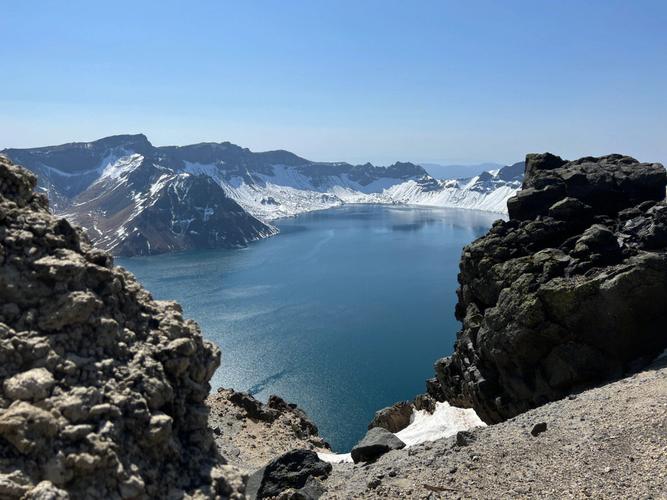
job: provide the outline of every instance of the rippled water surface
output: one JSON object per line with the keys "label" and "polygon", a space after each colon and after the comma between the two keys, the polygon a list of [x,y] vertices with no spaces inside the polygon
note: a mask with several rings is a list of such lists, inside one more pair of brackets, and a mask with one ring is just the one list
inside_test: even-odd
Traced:
{"label": "rippled water surface", "polygon": [[118,259],[118,263],[136,274],[157,299],[175,299],[183,305],[186,316],[198,321],[206,337],[222,347],[223,362],[212,382],[213,387],[224,386],[247,391],[264,400],[275,393],[304,408],[320,428],[320,433],[339,451],[348,450],[363,434],[375,410],[424,391],[424,380],[432,376],[434,359],[451,353],[458,325],[454,317],[458,266],[462,246],[484,233],[498,215],[475,211],[358,205],[311,213],[276,222],[282,234],[238,250],[201,251],[132,259]]}

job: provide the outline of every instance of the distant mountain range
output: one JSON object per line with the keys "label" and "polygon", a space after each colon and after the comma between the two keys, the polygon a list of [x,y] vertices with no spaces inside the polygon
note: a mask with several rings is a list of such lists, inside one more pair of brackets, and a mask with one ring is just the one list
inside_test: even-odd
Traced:
{"label": "distant mountain range", "polygon": [[482,173],[483,172],[491,172],[496,171],[503,167],[503,164],[493,163],[483,163],[467,165],[460,165],[456,164],[452,165],[446,165],[431,163],[419,163],[426,170],[428,174],[437,179],[454,179],[469,178]]}
{"label": "distant mountain range", "polygon": [[506,200],[520,187],[523,175],[523,162],[463,179],[437,180],[420,165],[399,162],[387,167],[331,162],[313,162],[286,151],[253,152],[228,142],[154,147],[143,134],[114,136],[90,142],[26,149],[5,149],[0,153],[37,174],[39,187],[48,193],[53,211],[84,227],[95,244],[118,255],[146,255],[193,248],[236,247],[278,233],[271,221],[277,218],[352,203],[408,204],[444,207],[454,207],[506,212]]}

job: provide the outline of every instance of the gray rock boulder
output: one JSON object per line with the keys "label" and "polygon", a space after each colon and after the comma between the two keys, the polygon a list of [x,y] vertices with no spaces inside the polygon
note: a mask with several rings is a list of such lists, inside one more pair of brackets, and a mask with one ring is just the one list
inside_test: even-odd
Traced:
{"label": "gray rock boulder", "polygon": [[381,427],[374,427],[368,431],[364,438],[360,442],[355,445],[351,451],[352,458],[355,463],[362,462],[367,462],[374,461],[382,455],[392,450],[397,450],[406,447],[405,443],[392,433]]}
{"label": "gray rock boulder", "polygon": [[453,355],[435,362],[436,379],[426,384],[430,395],[455,405],[474,408],[486,423],[498,422],[534,407],[561,398],[580,388],[614,378],[644,365],[667,347],[667,242],[667,205],[664,200],[667,180],[662,164],[641,163],[627,156],[611,155],[599,158],[588,157],[569,162],[548,154],[527,156],[523,190],[508,202],[510,221],[497,221],[486,235],[465,247],[461,258],[456,316],[462,323]]}
{"label": "gray rock boulder", "polygon": [[30,370],[23,372],[5,380],[3,384],[3,388],[5,393],[10,399],[15,400],[38,401],[47,397],[55,383],[53,375],[46,368],[35,368]]}

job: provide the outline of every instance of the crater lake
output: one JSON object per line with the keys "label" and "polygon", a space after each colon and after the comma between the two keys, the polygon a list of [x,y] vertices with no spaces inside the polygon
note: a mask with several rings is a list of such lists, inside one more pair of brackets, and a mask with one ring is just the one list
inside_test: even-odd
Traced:
{"label": "crater lake", "polygon": [[198,321],[204,336],[222,349],[222,363],[212,381],[213,390],[221,386],[249,392],[264,402],[270,394],[277,394],[304,409],[336,452],[347,452],[363,435],[376,410],[425,392],[425,380],[433,376],[433,361],[452,352],[459,325],[454,316],[459,260],[463,246],[485,233],[499,214],[471,210],[372,205],[350,205],[274,221],[281,234],[241,249],[199,251],[115,260],[136,275],[156,299],[176,300],[182,304],[185,317]]}

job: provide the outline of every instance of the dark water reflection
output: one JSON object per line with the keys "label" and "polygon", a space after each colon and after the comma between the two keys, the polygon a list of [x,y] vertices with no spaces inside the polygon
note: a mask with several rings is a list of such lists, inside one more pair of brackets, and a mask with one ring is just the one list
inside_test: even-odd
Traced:
{"label": "dark water reflection", "polygon": [[199,321],[205,336],[221,346],[224,363],[213,379],[214,388],[221,385],[255,393],[262,400],[274,393],[300,405],[313,417],[325,438],[338,450],[347,450],[362,435],[375,410],[424,391],[424,380],[432,375],[433,360],[451,352],[458,325],[454,318],[456,280],[461,247],[485,232],[498,215],[475,211],[358,205],[311,213],[277,222],[282,234],[240,250],[194,252],[124,260],[119,262],[137,275],[157,299],[175,299],[183,304],[186,315]]}

